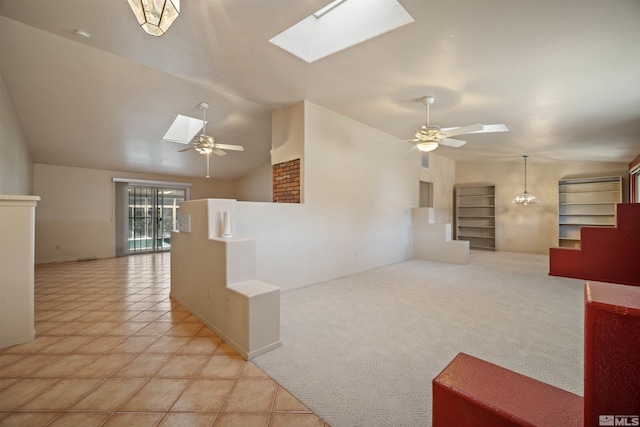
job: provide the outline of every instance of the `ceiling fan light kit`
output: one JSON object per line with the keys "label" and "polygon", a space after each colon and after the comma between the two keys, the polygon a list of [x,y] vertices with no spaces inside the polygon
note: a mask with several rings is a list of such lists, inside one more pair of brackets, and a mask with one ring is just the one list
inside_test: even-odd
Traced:
{"label": "ceiling fan light kit", "polygon": [[527,178],[526,167],[528,155],[523,155],[524,161],[524,191],[516,196],[512,199],[512,203],[526,206],[539,203],[539,199],[535,195],[528,193],[527,188]]}
{"label": "ceiling fan light kit", "polygon": [[421,142],[416,145],[417,149],[423,152],[429,152],[435,150],[440,145],[435,141],[427,141],[425,142]]}
{"label": "ceiling fan light kit", "polygon": [[180,15],[180,0],[127,0],[137,19],[139,24],[144,31],[149,34],[158,37],[162,36],[169,28],[175,20]]}

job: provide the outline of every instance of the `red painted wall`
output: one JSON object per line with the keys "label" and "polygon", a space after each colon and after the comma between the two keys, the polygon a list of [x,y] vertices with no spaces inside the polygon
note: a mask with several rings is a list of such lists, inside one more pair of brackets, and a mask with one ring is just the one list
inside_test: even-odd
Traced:
{"label": "red painted wall", "polygon": [[606,283],[593,282],[585,285],[585,344],[584,397],[584,426],[600,426],[600,416],[619,416],[618,423],[612,425],[639,425],[640,419],[640,288]]}
{"label": "red painted wall", "polygon": [[616,228],[592,227],[581,227],[581,249],[563,248],[550,248],[550,275],[576,278],[597,281],[640,286],[640,204],[636,203],[616,204]]}
{"label": "red painted wall", "polygon": [[433,427],[466,427],[573,426],[596,427],[605,425],[632,426],[640,424],[640,334],[640,287],[597,282],[590,282],[585,285],[584,358],[584,398],[463,353],[459,353],[447,367],[432,381],[433,395]]}

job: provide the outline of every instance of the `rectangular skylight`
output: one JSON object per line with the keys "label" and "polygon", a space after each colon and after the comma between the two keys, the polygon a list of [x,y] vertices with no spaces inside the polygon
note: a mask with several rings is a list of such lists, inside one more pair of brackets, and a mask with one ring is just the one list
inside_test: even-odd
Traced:
{"label": "rectangular skylight", "polygon": [[185,144],[188,144],[203,127],[203,120],[181,115],[178,115],[163,137],[162,139]]}
{"label": "rectangular skylight", "polygon": [[271,39],[271,43],[294,55],[308,63],[313,62],[415,21],[397,0],[336,0],[328,5]]}

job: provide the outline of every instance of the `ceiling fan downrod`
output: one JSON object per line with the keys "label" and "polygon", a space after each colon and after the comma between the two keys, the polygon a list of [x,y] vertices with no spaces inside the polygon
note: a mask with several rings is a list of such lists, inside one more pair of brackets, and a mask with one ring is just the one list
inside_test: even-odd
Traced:
{"label": "ceiling fan downrod", "polygon": [[421,101],[425,106],[426,104],[426,123],[428,127],[430,124],[430,112],[429,105],[433,104],[435,101],[435,97],[431,96],[426,96],[422,98],[421,97]]}
{"label": "ceiling fan downrod", "polygon": [[206,135],[206,111],[209,107],[209,104],[205,102],[200,102],[198,106],[203,112],[203,130],[202,134],[205,135]]}

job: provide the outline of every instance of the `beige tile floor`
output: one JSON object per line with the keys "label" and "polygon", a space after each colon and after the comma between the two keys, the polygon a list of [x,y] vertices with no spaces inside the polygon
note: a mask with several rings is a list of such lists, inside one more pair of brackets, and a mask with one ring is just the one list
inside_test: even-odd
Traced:
{"label": "beige tile floor", "polygon": [[35,315],[37,338],[31,343],[0,349],[0,426],[282,426],[327,426],[320,418],[251,362],[246,361],[179,304],[170,299],[170,253],[160,253],[94,261],[51,264],[35,267]]}

